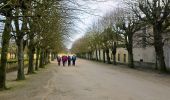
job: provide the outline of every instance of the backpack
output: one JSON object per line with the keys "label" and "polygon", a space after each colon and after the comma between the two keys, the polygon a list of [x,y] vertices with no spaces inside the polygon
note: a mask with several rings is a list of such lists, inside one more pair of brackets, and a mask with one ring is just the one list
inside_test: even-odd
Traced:
{"label": "backpack", "polygon": [[57,61],[61,61],[61,57],[57,57]]}
{"label": "backpack", "polygon": [[71,61],[71,57],[69,55],[68,57],[68,61]]}
{"label": "backpack", "polygon": [[73,55],[72,60],[76,60],[76,56],[74,56]]}

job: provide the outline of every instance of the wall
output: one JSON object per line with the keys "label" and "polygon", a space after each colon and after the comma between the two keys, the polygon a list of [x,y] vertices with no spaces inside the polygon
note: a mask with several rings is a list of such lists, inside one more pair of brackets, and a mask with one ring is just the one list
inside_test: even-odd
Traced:
{"label": "wall", "polygon": [[[116,60],[118,63],[124,63],[127,64],[128,63],[128,53],[127,50],[125,48],[117,48],[117,53],[116,53]],[[112,52],[111,49],[109,51],[110,60],[111,60],[111,62],[113,62],[113,55],[112,55]],[[100,60],[103,61],[103,50],[100,50],[100,58],[102,58]],[[93,59],[96,59],[96,51],[94,51],[92,57],[93,57]],[[99,58],[99,50],[97,52],[98,53],[98,58]],[[105,54],[105,60],[107,60],[107,58],[106,58],[106,54]],[[118,58],[120,58],[118,59]],[[120,57],[119,56],[120,56]],[[125,57],[125,58],[124,58]]]}
{"label": "wall", "polygon": [[155,51],[153,47],[147,47],[145,48],[135,48],[133,49],[134,57],[134,61],[146,62],[151,63],[155,63],[156,61],[155,57],[156,58],[155,52],[153,51]]}
{"label": "wall", "polygon": [[169,44],[170,40],[167,44],[166,42],[164,48],[165,62],[167,67],[170,71],[170,42]]}
{"label": "wall", "polygon": [[[117,48],[116,59],[117,62],[119,63],[123,63],[127,64],[128,62],[128,53],[126,49],[127,48]],[[126,54],[126,58],[125,56]],[[119,57],[119,55],[120,55],[120,56]]]}
{"label": "wall", "polygon": [[[135,64],[136,66],[145,67],[155,68],[156,60],[156,55],[154,47],[152,46],[153,47],[139,48],[135,48],[133,49],[134,57]],[[170,46],[169,44],[165,44],[164,48],[164,52],[165,62],[168,69],[170,69]]]}
{"label": "wall", "polygon": [[[136,48],[133,48],[134,60],[134,62],[135,66],[149,68],[155,68],[156,60],[156,55],[154,47],[152,46],[153,47],[138,48],[140,47]],[[123,64],[128,64],[128,53],[126,49],[127,48],[117,48],[116,58],[116,62]],[[170,69],[170,45],[169,45],[170,43],[166,44],[165,43],[164,50],[165,60],[167,68]],[[103,50],[100,50],[100,56],[101,54],[100,58],[102,58],[99,60],[103,61]],[[111,60],[112,63],[113,61],[113,57],[111,49],[110,51],[110,55],[109,53]],[[95,58],[96,60],[96,51],[94,51],[92,56],[94,60]],[[98,59],[99,57],[99,51],[97,51],[98,55]],[[88,58],[88,54],[86,54],[86,58]],[[106,57],[106,53],[105,56],[105,60],[107,60]],[[126,55],[126,58],[124,58],[124,55]]]}

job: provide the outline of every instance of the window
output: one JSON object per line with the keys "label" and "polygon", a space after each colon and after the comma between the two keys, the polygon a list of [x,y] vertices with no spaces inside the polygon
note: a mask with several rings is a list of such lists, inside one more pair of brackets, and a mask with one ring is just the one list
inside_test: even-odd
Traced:
{"label": "window", "polygon": [[143,62],[143,59],[140,59],[140,62]]}

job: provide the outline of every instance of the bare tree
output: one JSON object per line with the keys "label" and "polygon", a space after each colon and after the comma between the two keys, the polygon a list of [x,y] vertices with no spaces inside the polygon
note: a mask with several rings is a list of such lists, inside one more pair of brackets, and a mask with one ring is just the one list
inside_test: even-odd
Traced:
{"label": "bare tree", "polygon": [[170,14],[170,0],[133,0],[133,1],[130,6],[131,6],[132,10],[136,15],[139,19],[153,26],[153,28],[154,44],[156,55],[157,55],[158,65],[161,71],[166,72],[167,70],[165,63],[164,56],[164,49],[163,51],[164,42],[163,33],[167,30],[170,25],[170,20],[169,22]]}
{"label": "bare tree", "polygon": [[6,71],[7,55],[9,45],[9,41],[11,36],[11,25],[12,19],[11,21],[12,12],[11,5],[6,6],[8,5],[5,4],[8,2],[4,1],[1,1],[0,4],[2,4],[2,8],[0,5],[0,15],[2,15],[6,17],[4,30],[2,34],[2,44],[1,42],[2,48],[1,55],[0,70],[0,90],[2,90],[6,89]]}
{"label": "bare tree", "polygon": [[125,44],[128,51],[129,61],[129,67],[134,68],[133,50],[133,37],[136,32],[140,30],[143,25],[140,20],[136,17],[134,15],[132,12],[127,12],[129,13],[126,12],[122,9],[117,12],[119,14],[117,15],[121,15],[121,16],[117,16],[117,20],[118,20],[116,24],[116,28],[117,32],[118,32],[123,35],[123,36],[125,40]]}

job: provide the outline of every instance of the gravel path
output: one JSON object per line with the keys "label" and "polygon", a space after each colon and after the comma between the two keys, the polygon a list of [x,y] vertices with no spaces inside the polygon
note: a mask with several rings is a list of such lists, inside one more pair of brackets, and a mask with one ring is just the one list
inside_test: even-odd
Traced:
{"label": "gravel path", "polygon": [[26,76],[28,80],[18,82],[14,81],[16,74],[16,72],[9,73],[7,76],[8,80],[7,82],[9,87],[12,87],[11,90],[0,92],[0,100],[169,100],[170,96],[170,75],[159,74],[151,72],[145,72],[137,70],[129,69],[129,68],[110,65],[84,60],[78,59],[76,67],[70,66],[72,67],[62,67],[57,66],[56,62],[53,62],[47,66],[47,69],[41,69],[38,74]]}

